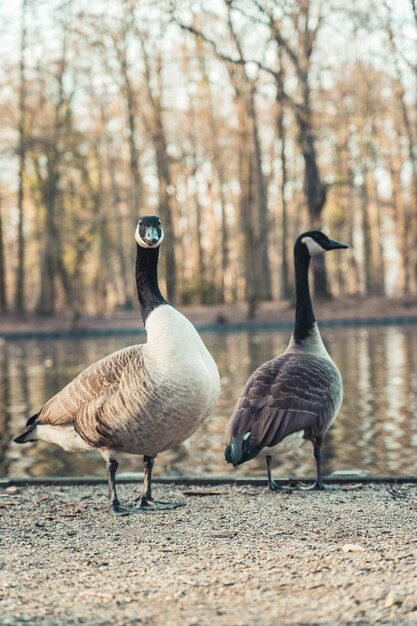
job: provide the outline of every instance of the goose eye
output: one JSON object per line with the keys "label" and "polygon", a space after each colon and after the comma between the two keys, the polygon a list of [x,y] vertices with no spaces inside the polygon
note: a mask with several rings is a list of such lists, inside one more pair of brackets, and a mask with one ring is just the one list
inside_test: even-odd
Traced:
{"label": "goose eye", "polygon": [[160,227],[161,223],[161,220],[158,220],[158,224]]}
{"label": "goose eye", "polygon": [[139,220],[139,225],[142,225],[143,224],[143,220]]}

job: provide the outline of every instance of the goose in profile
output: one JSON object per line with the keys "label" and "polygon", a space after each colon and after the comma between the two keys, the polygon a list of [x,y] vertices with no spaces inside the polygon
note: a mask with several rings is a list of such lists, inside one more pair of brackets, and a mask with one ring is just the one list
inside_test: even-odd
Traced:
{"label": "goose in profile", "polygon": [[271,490],[290,489],[286,487],[279,487],[271,476],[271,458],[277,454],[298,448],[306,440],[312,441],[317,470],[317,477],[312,489],[324,490],[321,467],[323,442],[325,434],[335,419],[341,406],[343,391],[342,380],[338,369],[323,344],[314,314],[309,290],[308,271],[311,257],[329,250],[344,248],[349,246],[330,239],[321,231],[310,231],[302,234],[295,240],[294,255],[296,286],[296,309],[294,330],[285,353],[259,366],[248,380],[230,418],[226,432],[225,460],[237,466],[261,454],[265,455],[268,475],[268,485]]}
{"label": "goose in profile", "polygon": [[[220,390],[220,381],[217,366],[191,322],[166,302],[159,289],[157,271],[159,251],[164,235],[159,216],[145,216],[139,219],[135,234],[137,246],[136,271],[137,292],[147,336],[146,343],[123,348],[103,358],[86,369],[45,404],[38,413],[28,420],[26,430],[14,440],[18,444],[40,439],[57,444],[66,450],[99,450],[106,462],[110,497],[110,506],[113,514],[124,515],[140,511],[174,508],[183,504],[178,502],[159,502],[152,497],[152,470],[155,458],[159,453],[179,445],[194,433],[201,422],[207,418],[217,401]],[[115,479],[118,466],[117,457],[120,452],[143,456],[145,469],[143,489],[136,506],[129,508],[122,506],[117,497]]]}

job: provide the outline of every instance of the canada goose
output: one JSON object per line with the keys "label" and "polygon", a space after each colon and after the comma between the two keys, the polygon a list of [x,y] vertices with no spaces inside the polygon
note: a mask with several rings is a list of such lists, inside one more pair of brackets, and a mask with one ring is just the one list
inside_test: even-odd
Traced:
{"label": "canada goose", "polygon": [[[183,504],[174,502],[164,503],[153,499],[151,489],[152,467],[157,454],[170,448],[177,446],[193,434],[201,422],[209,415],[219,397],[220,381],[217,366],[193,325],[185,317],[166,302],[159,290],[157,272],[159,248],[164,236],[160,219],[154,215],[140,218],[135,233],[137,245],[136,274],[137,292],[147,336],[147,343],[123,348],[103,358],[85,370],[45,404],[39,412],[28,420],[25,432],[13,440],[19,444],[39,439],[58,444],[66,450],[85,450],[98,449],[106,461],[110,496],[110,506],[113,513],[120,515],[146,510],[174,508]],[[135,507],[127,508],[120,505],[116,492],[115,477],[118,466],[117,455],[121,452],[144,456],[145,472],[143,490]]]}
{"label": "canada goose", "polygon": [[341,405],[343,392],[341,375],[323,344],[313,311],[308,282],[308,270],[311,257],[332,249],[345,248],[349,246],[330,239],[321,231],[308,231],[297,237],[294,247],[294,257],[296,281],[296,309],[294,330],[286,351],[281,355],[261,365],[250,377],[236,405],[227,427],[225,460],[235,466],[250,460],[262,452],[266,459],[269,489],[274,490],[281,489],[271,477],[271,457],[277,453],[297,449],[307,439],[313,444],[317,470],[317,477],[312,489],[325,490],[321,472],[322,447],[324,436],[337,415]]}

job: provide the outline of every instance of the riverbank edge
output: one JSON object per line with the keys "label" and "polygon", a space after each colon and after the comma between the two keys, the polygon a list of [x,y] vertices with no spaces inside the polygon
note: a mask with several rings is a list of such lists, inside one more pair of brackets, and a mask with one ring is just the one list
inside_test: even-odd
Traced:
{"label": "riverbank edge", "polygon": [[[0,339],[5,340],[62,339],[132,335],[145,336],[145,328],[117,327],[107,328],[86,328],[53,330],[47,331],[21,330],[0,332]],[[361,327],[382,326],[417,325],[417,316],[399,316],[385,317],[328,319],[320,321],[320,328]],[[242,332],[250,330],[260,331],[281,330],[293,329],[293,321],[285,321],[269,322],[251,322],[229,323],[195,324],[196,329],[201,333],[208,332]]]}
{"label": "riverbank edge", "polygon": [[[188,486],[194,486],[198,487],[227,485],[232,486],[250,486],[259,487],[268,485],[266,479],[262,477],[231,477],[222,475],[216,476],[162,476],[153,477],[153,482],[167,485]],[[77,477],[63,476],[48,476],[44,477],[0,477],[0,488],[26,486],[51,485],[70,486],[107,484],[107,478],[95,476],[81,476]],[[413,475],[389,476],[365,476],[353,473],[340,476],[329,475],[324,477],[325,482],[332,484],[408,484],[417,484],[417,476]],[[123,484],[137,483],[143,479],[143,473],[127,473],[118,475],[117,482]],[[283,477],[275,479],[277,484],[300,483],[310,483],[315,479],[311,477]]]}
{"label": "riverbank edge", "polygon": [[[19,316],[6,315],[0,316],[0,336],[1,340],[72,338],[93,337],[117,335],[145,335],[138,309],[129,311],[116,311],[111,315],[73,317],[61,315],[50,317],[41,317],[33,315]],[[214,305],[195,305],[179,306],[178,310],[186,316],[200,332],[222,332],[292,330],[294,315],[294,303],[292,300],[259,302],[254,319],[248,319],[247,305],[243,303]],[[315,303],[315,312],[321,328],[332,327],[395,325],[417,325],[417,299],[411,298],[390,299],[378,297],[361,298],[343,297],[325,300],[318,299]]]}

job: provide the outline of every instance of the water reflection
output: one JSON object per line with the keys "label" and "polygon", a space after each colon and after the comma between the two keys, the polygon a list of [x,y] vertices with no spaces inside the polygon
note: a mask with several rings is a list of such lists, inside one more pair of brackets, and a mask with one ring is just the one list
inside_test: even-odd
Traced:
{"label": "water reflection", "polygon": [[[417,421],[415,417],[417,401],[417,370],[416,365],[417,327],[327,329],[322,331],[323,337],[344,378],[345,398],[340,415],[328,435],[325,450],[325,471],[363,469],[372,474],[417,474]],[[97,453],[65,453],[60,448],[40,442],[35,445],[18,446],[9,442],[22,429],[28,416],[36,412],[48,398],[67,383],[82,369],[102,356],[124,346],[141,341],[135,335],[118,337],[67,340],[6,342],[0,345],[0,401],[3,409],[0,415],[0,475],[21,476],[105,474],[104,463]],[[225,425],[242,387],[250,373],[262,362],[282,352],[288,340],[288,332],[269,332],[207,333],[204,340],[217,361],[222,379],[222,394],[214,413],[191,439],[178,448],[161,455],[156,466],[156,473],[173,473],[193,475],[234,471],[239,475],[264,473],[263,459],[258,459],[233,471],[223,460]],[[307,442],[299,451],[284,456],[275,470],[275,475],[313,475],[314,465],[310,446]],[[121,460],[121,471],[142,471],[141,459],[125,455]]]}

